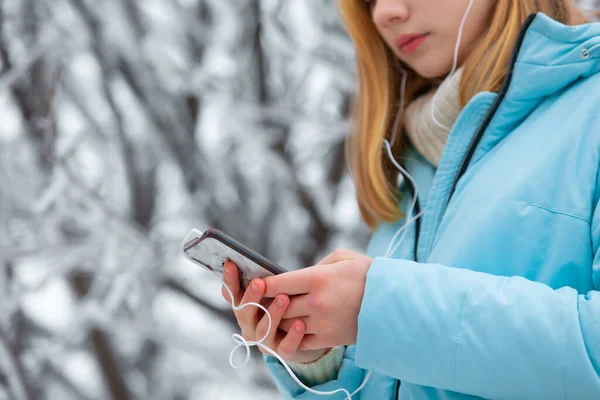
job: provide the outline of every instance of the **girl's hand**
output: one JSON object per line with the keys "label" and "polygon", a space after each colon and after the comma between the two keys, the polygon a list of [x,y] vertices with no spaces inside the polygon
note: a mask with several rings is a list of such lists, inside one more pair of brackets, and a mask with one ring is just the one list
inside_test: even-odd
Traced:
{"label": "girl's hand", "polygon": [[[330,349],[325,348],[306,350],[300,350],[299,346],[304,336],[305,330],[305,325],[303,321],[289,321],[286,327],[288,332],[278,329],[283,315],[290,303],[288,295],[282,294],[275,297],[267,309],[272,317],[271,330],[268,336],[262,343],[280,355],[284,360],[292,362],[309,363],[319,358]],[[253,280],[245,292],[240,286],[237,266],[229,260],[225,262],[224,281],[232,292],[235,306],[252,302],[261,304],[265,289],[265,283],[259,279]],[[240,310],[234,311],[244,339],[251,341],[257,341],[263,338],[267,332],[268,326],[268,317],[262,310],[255,306],[249,305]],[[223,285],[222,294],[226,301],[231,305],[231,300],[227,291]],[[272,355],[267,351],[258,346],[259,350],[265,354]]]}
{"label": "girl's hand", "polygon": [[291,327],[300,320],[305,324],[304,336],[299,348],[306,351],[356,343],[358,330],[358,318],[364,293],[367,273],[372,263],[372,258],[349,250],[337,250],[322,260],[315,266],[264,278],[266,286],[265,297],[272,297],[285,295],[292,296],[290,304],[279,318],[285,318],[278,328],[292,332]]}

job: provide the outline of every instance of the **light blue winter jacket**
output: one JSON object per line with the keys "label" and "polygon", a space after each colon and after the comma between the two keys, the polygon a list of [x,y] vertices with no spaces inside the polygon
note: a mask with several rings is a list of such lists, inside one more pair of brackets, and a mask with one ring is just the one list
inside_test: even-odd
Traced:
{"label": "light blue winter jacket", "polygon": [[[419,205],[426,211],[419,224],[413,223],[405,241],[391,258],[383,258],[392,235],[405,221],[378,226],[366,252],[375,259],[368,273],[359,321],[357,345],[348,347],[337,379],[315,387],[319,391],[343,387],[353,392],[363,380],[367,370],[374,371],[369,382],[355,399],[404,399],[600,399],[600,174],[600,23],[570,27],[561,24],[540,13],[528,18],[516,43],[510,70],[500,93],[483,92],[476,95],[462,111],[451,132],[437,171],[415,152],[405,164],[417,183]],[[314,395],[297,386],[276,359],[265,357],[277,385],[287,399],[344,399],[343,394],[325,397]],[[408,187],[400,207],[409,205]]]}

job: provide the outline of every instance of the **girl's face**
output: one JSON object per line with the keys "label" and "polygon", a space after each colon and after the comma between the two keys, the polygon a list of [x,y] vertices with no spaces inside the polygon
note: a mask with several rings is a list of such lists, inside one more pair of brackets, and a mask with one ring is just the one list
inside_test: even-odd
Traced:
{"label": "girl's face", "polygon": [[[460,24],[469,4],[469,0],[369,0],[373,21],[380,35],[389,47],[400,60],[421,76],[425,78],[431,78],[442,77],[451,71],[456,43]],[[474,43],[482,35],[489,23],[496,1],[492,0],[475,0],[463,29],[458,59],[459,67]]]}

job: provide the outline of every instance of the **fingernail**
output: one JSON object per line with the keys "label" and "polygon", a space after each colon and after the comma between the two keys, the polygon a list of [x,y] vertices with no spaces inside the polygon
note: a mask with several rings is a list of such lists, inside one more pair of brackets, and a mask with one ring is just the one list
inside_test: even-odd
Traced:
{"label": "fingernail", "polygon": [[301,325],[297,325],[296,324],[295,329],[297,332],[301,332],[302,330],[302,329]]}
{"label": "fingernail", "polygon": [[259,290],[257,286],[255,286],[257,285],[253,283],[251,286],[251,290],[255,293],[257,293]]}
{"label": "fingernail", "polygon": [[279,307],[283,307],[285,303],[284,302],[280,297],[277,301],[278,308]]}

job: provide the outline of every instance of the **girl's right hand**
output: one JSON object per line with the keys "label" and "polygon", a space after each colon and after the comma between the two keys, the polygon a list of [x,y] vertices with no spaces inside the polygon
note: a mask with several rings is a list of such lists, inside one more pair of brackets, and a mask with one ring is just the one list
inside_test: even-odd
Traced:
{"label": "girl's right hand", "polygon": [[[288,295],[279,294],[275,298],[267,308],[272,318],[271,329],[268,336],[262,343],[280,355],[287,362],[309,363],[315,361],[330,349],[322,349],[305,351],[298,349],[304,336],[305,325],[302,320],[295,321],[291,326],[288,333],[278,328],[284,313],[290,303]],[[237,265],[227,259],[225,263],[224,281],[230,289],[234,298],[234,304],[237,306],[251,302],[262,304],[265,288],[265,283],[259,279],[253,280],[246,291],[242,289],[239,281]],[[258,307],[250,305],[239,310],[234,310],[243,337],[248,341],[257,341],[263,338],[267,332],[268,326],[268,316]],[[226,301],[231,305],[231,300],[227,291],[223,285],[222,294]],[[263,353],[272,356],[272,354],[258,346],[259,350]]]}

